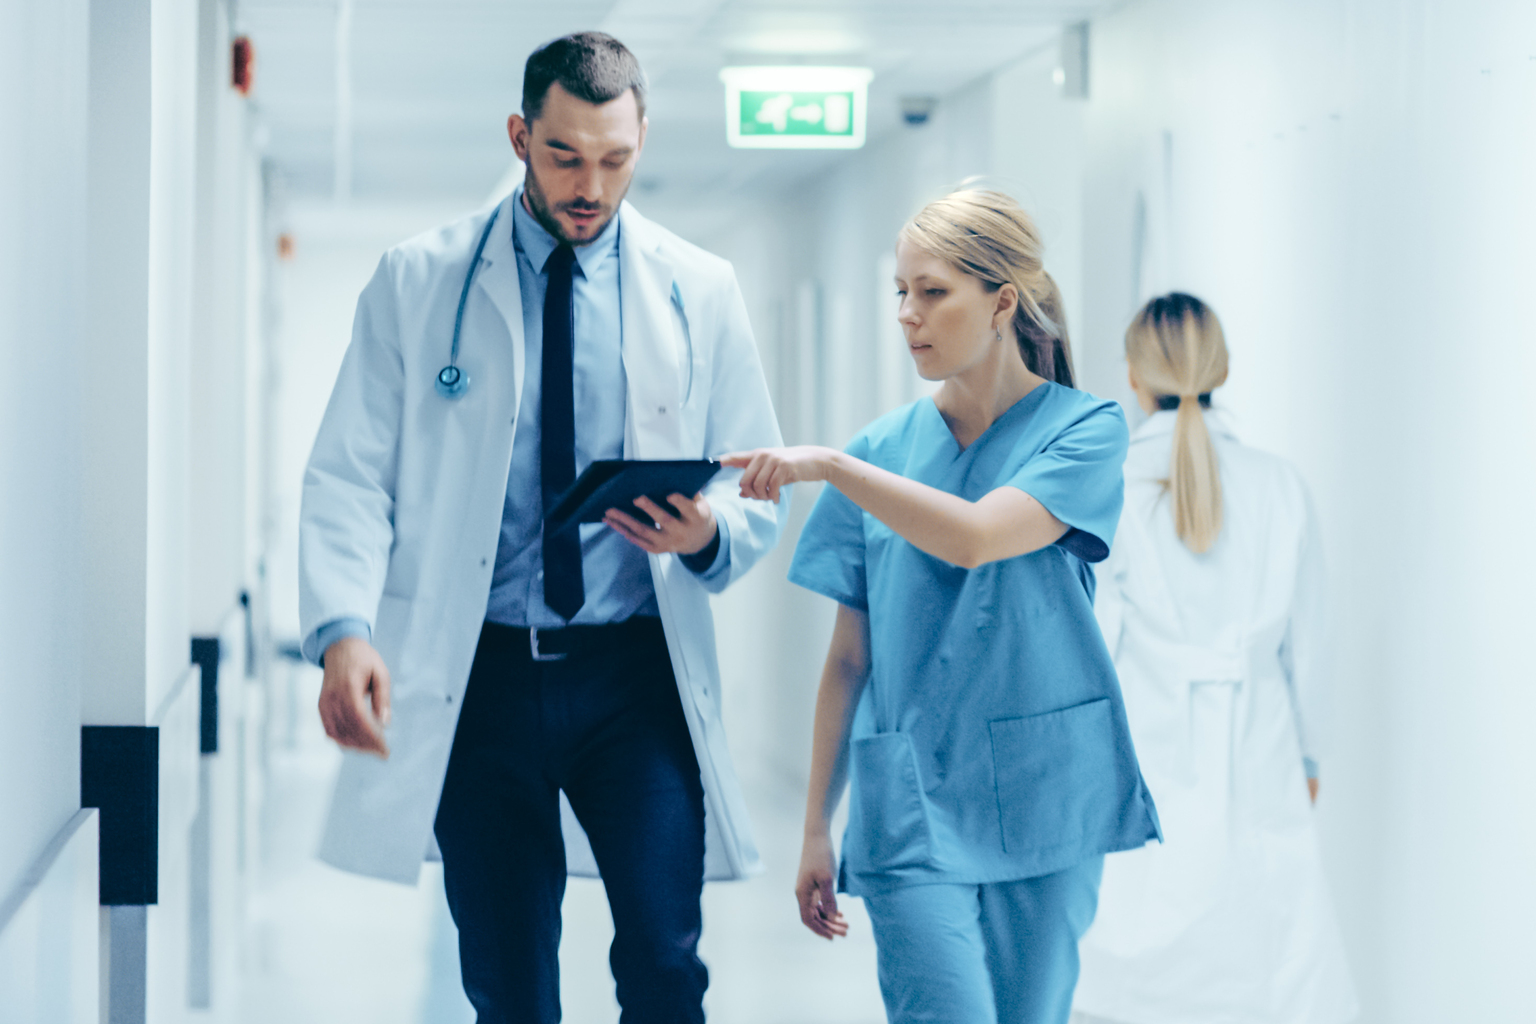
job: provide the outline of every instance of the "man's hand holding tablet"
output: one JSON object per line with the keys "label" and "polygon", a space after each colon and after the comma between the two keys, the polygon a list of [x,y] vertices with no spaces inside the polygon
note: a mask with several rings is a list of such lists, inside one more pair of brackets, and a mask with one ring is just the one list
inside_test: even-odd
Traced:
{"label": "man's hand holding tablet", "polygon": [[668,497],[669,509],[663,509],[648,497],[642,495],[634,499],[633,504],[649,516],[653,523],[648,526],[618,508],[609,508],[602,520],[637,546],[650,553],[694,554],[704,549],[715,536],[717,526],[710,505],[701,492],[690,498],[679,492]]}
{"label": "man's hand holding tablet", "polygon": [[707,547],[716,535],[717,525],[712,511],[700,488],[722,468],[711,460],[601,460],[593,462],[557,501],[545,520],[546,531],[572,529],[579,523],[602,522],[621,533],[627,539],[649,553],[695,554]]}

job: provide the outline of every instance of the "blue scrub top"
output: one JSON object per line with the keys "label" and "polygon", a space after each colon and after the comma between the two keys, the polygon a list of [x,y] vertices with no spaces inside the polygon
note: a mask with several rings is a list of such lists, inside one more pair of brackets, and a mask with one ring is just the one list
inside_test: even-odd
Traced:
{"label": "blue scrub top", "polygon": [[1060,541],[1036,552],[967,570],[921,552],[830,486],[825,487],[800,536],[789,580],[869,615],[872,675],[856,708],[850,741],[850,816],[842,847],[841,889],[859,896],[924,883],[993,883],[1046,875],[1108,852],[1138,847],[1160,835],[1156,813],[1135,759],[1116,674],[1092,610],[1093,574],[1087,563],[1105,559],[1121,512],[1127,429],[1119,405],[1048,381],[1021,399],[963,451],[930,398],[922,399],[872,422],[846,449],[853,457],[972,501],[1005,484],[1029,494],[1070,528]]}

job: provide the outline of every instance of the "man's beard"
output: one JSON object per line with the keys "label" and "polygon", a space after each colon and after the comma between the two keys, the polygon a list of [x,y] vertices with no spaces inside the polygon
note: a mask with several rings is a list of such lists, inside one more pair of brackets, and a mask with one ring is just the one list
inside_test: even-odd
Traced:
{"label": "man's beard", "polygon": [[[524,193],[528,201],[528,207],[542,227],[559,242],[573,246],[587,245],[601,234],[613,217],[616,207],[575,201],[560,203],[552,210],[545,194],[537,180],[531,164],[525,163]],[[558,211],[598,212],[602,220],[595,225],[590,237],[574,238],[568,235],[553,213]],[[626,196],[630,182],[626,182],[624,190],[619,199],[620,204]]]}

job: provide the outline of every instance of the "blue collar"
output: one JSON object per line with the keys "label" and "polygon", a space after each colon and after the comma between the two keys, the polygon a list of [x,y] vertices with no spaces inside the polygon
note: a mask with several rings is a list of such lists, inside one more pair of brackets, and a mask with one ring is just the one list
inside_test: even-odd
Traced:
{"label": "blue collar", "polygon": [[[547,262],[559,243],[527,209],[523,201],[523,187],[519,186],[512,195],[513,215],[513,242],[518,251],[528,258],[531,264],[539,273],[543,273]],[[584,277],[590,278],[592,273],[607,255],[617,251],[620,218],[617,213],[590,243],[574,247],[577,262]]]}

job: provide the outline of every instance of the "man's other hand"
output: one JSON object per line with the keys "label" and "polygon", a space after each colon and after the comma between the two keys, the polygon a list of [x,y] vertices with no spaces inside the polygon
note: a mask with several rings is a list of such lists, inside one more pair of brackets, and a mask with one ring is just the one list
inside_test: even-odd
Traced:
{"label": "man's other hand", "polygon": [[364,638],[353,636],[337,640],[324,652],[324,678],[318,706],[327,735],[342,746],[374,754],[386,759],[389,753],[383,732],[390,720],[390,679],[388,670],[380,654]]}

